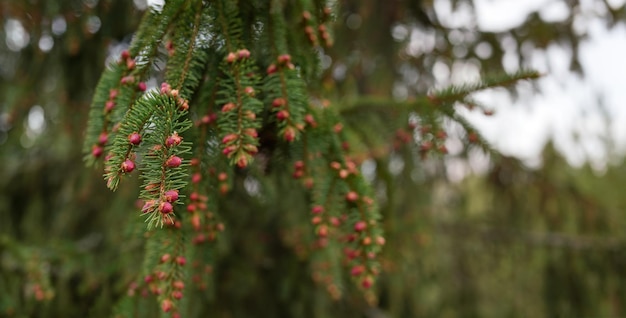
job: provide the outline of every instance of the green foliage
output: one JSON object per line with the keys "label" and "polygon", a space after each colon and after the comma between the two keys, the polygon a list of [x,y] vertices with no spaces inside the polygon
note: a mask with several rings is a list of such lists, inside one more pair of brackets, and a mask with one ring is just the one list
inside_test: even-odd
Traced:
{"label": "green foliage", "polygon": [[[24,22],[36,44],[57,15],[69,17],[67,34],[56,37],[53,51],[44,55],[32,43],[19,53],[19,68],[32,75],[1,73],[0,90],[7,101],[0,105],[0,176],[0,316],[129,317],[181,316],[186,317],[331,317],[376,316],[405,317],[622,315],[623,258],[621,254],[624,202],[618,188],[624,174],[621,167],[610,168],[606,177],[598,177],[590,169],[572,170],[557,156],[546,152],[544,169],[531,171],[494,151],[458,111],[461,106],[491,114],[490,106],[475,102],[473,92],[538,78],[536,71],[485,74],[480,81],[433,90],[432,66],[437,62],[452,65],[456,46],[470,48],[467,58],[489,70],[499,70],[502,57],[494,34],[479,33],[475,38],[494,44],[494,57],[478,60],[471,49],[476,43],[451,44],[447,30],[424,14],[429,2],[392,3],[372,1],[169,1],[161,8],[150,8],[141,20],[131,9],[132,1],[9,2],[10,13],[27,6],[31,22]],[[492,167],[485,176],[471,176],[458,185],[445,179],[447,161],[465,159],[476,151],[489,153]],[[408,38],[391,37],[394,27],[433,34],[440,44],[417,55],[407,55]],[[34,100],[45,108],[47,131],[35,139],[25,123]],[[458,138],[464,146],[459,155],[447,153],[447,141]],[[542,36],[526,25],[518,32],[526,42]],[[134,31],[128,51],[117,57],[117,45]],[[88,116],[82,147],[83,160],[96,169],[81,170],[79,142]],[[103,21],[99,32],[87,32],[95,14]],[[16,53],[0,52],[2,66],[7,66]],[[402,78],[404,73],[418,70],[417,83]],[[396,86],[407,86],[407,96],[392,96]],[[37,78],[32,65],[50,65]],[[103,71],[105,53],[116,55]],[[27,98],[34,88],[42,95]],[[457,134],[449,128],[451,122],[458,126]]]}

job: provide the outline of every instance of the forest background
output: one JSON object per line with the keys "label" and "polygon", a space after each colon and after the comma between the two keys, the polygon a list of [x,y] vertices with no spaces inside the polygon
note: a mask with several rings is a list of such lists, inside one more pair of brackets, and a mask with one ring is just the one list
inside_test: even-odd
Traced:
{"label": "forest background", "polygon": [[[293,268],[302,261],[286,233],[278,233],[277,217],[298,199],[281,203],[278,212],[253,213],[264,201],[251,195],[234,203],[241,213],[223,218],[226,228],[212,268],[217,274],[207,279],[209,292],[198,295],[202,305],[187,316],[209,313],[224,317],[246,317],[262,312],[269,316],[344,316],[357,314],[367,317],[617,317],[626,315],[626,238],[620,231],[626,224],[626,199],[621,192],[625,185],[623,110],[619,76],[625,69],[622,57],[626,12],[623,1],[596,0],[528,1],[523,9],[513,1],[424,0],[420,1],[339,1],[332,25],[333,47],[320,53],[321,84],[335,102],[348,104],[370,95],[408,102],[449,86],[475,82],[482,76],[533,68],[543,77],[504,88],[490,88],[472,96],[486,108],[479,112],[457,104],[459,114],[473,124],[495,151],[469,145],[470,134],[456,123],[444,120],[446,153],[420,154],[421,141],[417,133],[403,152],[391,147],[362,152],[370,156],[361,165],[362,172],[376,190],[387,240],[381,256],[382,271],[375,287],[377,303],[365,302],[357,292],[337,300],[312,274],[314,267]],[[113,62],[128,45],[148,4],[140,0],[30,1],[7,0],[0,3],[0,243],[0,317],[99,317],[111,315],[140,269],[139,242],[128,240],[126,222],[137,214],[137,180],[121,186],[116,193],[108,191],[99,171],[83,166],[82,144],[91,100],[105,64]],[[400,135],[373,127],[383,141],[393,144]]]}

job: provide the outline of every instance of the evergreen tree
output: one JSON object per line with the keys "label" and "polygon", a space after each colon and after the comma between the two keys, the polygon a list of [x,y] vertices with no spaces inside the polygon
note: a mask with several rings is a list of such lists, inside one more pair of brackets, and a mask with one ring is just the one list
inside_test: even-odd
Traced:
{"label": "evergreen tree", "polygon": [[[4,75],[0,88],[6,98],[0,132],[6,139],[0,153],[5,160],[2,180],[0,235],[0,312],[8,316],[109,316],[122,317],[185,316],[375,316],[385,312],[392,316],[511,316],[521,308],[514,300],[520,293],[511,291],[509,302],[498,304],[498,276],[476,270],[493,259],[474,259],[470,237],[475,220],[455,213],[475,209],[475,197],[488,196],[478,207],[487,219],[523,227],[519,206],[534,207],[516,200],[525,189],[498,185],[493,177],[462,193],[442,177],[441,157],[446,154],[447,124],[457,123],[466,152],[476,149],[500,158],[458,112],[460,106],[490,114],[490,105],[479,105],[472,97],[473,92],[496,87],[512,87],[517,81],[539,77],[535,71],[486,74],[479,81],[431,91],[434,59],[447,59],[454,46],[439,46],[428,54],[406,57],[407,38],[392,37],[390,30],[399,25],[417,26],[440,37],[448,31],[435,19],[428,18],[425,2],[230,1],[169,0],[163,5],[147,9],[141,20],[128,1],[8,2],[3,7],[15,21],[32,21],[31,32],[38,45],[28,45],[3,55],[24,64]],[[552,275],[564,265],[537,252],[550,283],[546,287],[528,284],[528,289],[549,294],[565,288],[574,291],[560,299],[546,296],[546,311],[528,309],[523,313],[553,315],[600,311],[589,302],[579,308],[568,307],[586,285],[568,286],[570,276],[586,270],[572,270],[570,275]],[[397,79],[415,67],[421,76],[419,85],[411,86],[404,99],[392,94]],[[59,129],[37,136],[37,109],[32,101],[44,104],[50,126],[60,121]],[[129,46],[109,44],[111,56],[105,66],[87,61],[103,61],[109,39],[121,40],[135,29]],[[48,34],[56,43],[49,53],[42,54]],[[79,151],[90,169],[81,170]],[[64,62],[49,68],[41,67],[59,59]],[[33,89],[43,94],[25,100]],[[450,232],[443,241],[434,236]],[[491,197],[497,209],[488,209]],[[47,88],[52,83],[66,90]],[[549,176],[546,185],[559,180]],[[505,266],[499,274],[508,278]],[[496,55],[484,65],[493,65]],[[84,106],[90,100],[88,117]]]}

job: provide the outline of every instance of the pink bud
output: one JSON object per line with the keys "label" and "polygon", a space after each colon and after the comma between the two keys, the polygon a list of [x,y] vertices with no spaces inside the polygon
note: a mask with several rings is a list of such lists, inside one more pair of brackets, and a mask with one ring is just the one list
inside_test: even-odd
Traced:
{"label": "pink bud", "polygon": [[121,79],[121,84],[130,84],[134,82],[135,80],[134,76],[130,75],[126,76]]}
{"label": "pink bud", "polygon": [[166,146],[168,147],[175,146],[179,145],[182,141],[182,137],[181,137],[176,133],[178,132],[174,132],[171,136],[167,137],[166,142]]}
{"label": "pink bud", "polygon": [[179,196],[178,190],[169,190],[165,192],[164,196],[166,200],[166,201],[171,202],[178,200]]}
{"label": "pink bud", "polygon": [[355,191],[351,191],[346,194],[346,200],[350,202],[354,202],[358,200],[359,196]]}
{"label": "pink bud", "polygon": [[173,155],[166,161],[166,166],[170,168],[175,168],[180,166],[182,162],[182,160],[180,157]]}
{"label": "pink bud", "polygon": [[164,299],[161,303],[161,308],[163,311],[164,312],[169,312],[173,308],[173,304],[171,300],[169,299]]}
{"label": "pink bud", "polygon": [[358,252],[358,251],[350,249],[351,248],[346,248],[345,250],[344,248],[344,253],[349,260],[351,260],[357,257],[359,253]]}
{"label": "pink bud", "polygon": [[342,131],[343,127],[344,126],[340,123],[337,123],[333,128],[334,132],[336,133],[340,133]]}
{"label": "pink bud", "polygon": [[363,237],[362,244],[366,246],[370,245],[372,241],[370,237],[365,237],[364,239]]}
{"label": "pink bud", "polygon": [[140,144],[142,139],[140,134],[136,132],[133,133],[128,136],[128,138],[129,142],[134,145],[138,145]]}
{"label": "pink bud", "polygon": [[314,128],[317,126],[317,123],[314,118],[313,115],[309,114],[306,114],[304,119],[307,124]]}
{"label": "pink bud", "polygon": [[322,222],[322,218],[320,216],[316,216],[311,219],[311,223],[314,225],[320,224]]}
{"label": "pink bud", "polygon": [[240,168],[245,168],[248,164],[248,159],[246,155],[242,155],[238,158],[237,162],[237,166]]}
{"label": "pink bud", "polygon": [[357,276],[361,275],[364,271],[365,269],[363,265],[355,265],[351,270],[351,275],[353,276]]}
{"label": "pink bud", "polygon": [[172,212],[173,211],[173,207],[171,203],[167,202],[161,202],[159,207],[159,211],[164,214],[167,214]]}
{"label": "pink bud", "polygon": [[320,225],[318,229],[317,230],[317,235],[320,237],[326,237],[328,234],[328,227],[325,225]]}
{"label": "pink bud", "polygon": [[135,68],[136,64],[137,63],[133,60],[135,59],[128,59],[127,58],[126,63],[127,68],[131,70]]}
{"label": "pink bud", "polygon": [[284,132],[284,136],[285,141],[290,142],[295,141],[296,131],[293,127],[287,127]]}
{"label": "pink bud", "polygon": [[270,75],[276,72],[277,68],[275,64],[272,64],[268,66],[267,71],[266,71],[268,75]]}
{"label": "pink bud", "polygon": [[288,54],[283,54],[279,56],[277,60],[279,65],[285,65],[291,62],[291,56]]}
{"label": "pink bud", "polygon": [[167,274],[167,273],[163,271],[160,271],[156,273],[156,276],[158,280],[162,280],[166,279],[168,275]]}
{"label": "pink bud", "polygon": [[256,119],[256,114],[254,112],[250,111],[246,111],[245,114],[244,114],[247,119],[252,120],[252,121]]}
{"label": "pink bud", "polygon": [[180,300],[183,296],[182,292],[178,290],[176,290],[172,292],[172,297],[178,300]]}
{"label": "pink bud", "polygon": [[189,200],[195,201],[199,200],[199,194],[196,192],[192,192],[189,197],[191,199]]}
{"label": "pink bud", "polygon": [[194,173],[196,174],[192,175],[192,183],[199,183],[201,181],[202,177],[200,173]]}
{"label": "pink bud", "polygon": [[128,159],[121,164],[121,170],[124,172],[129,173],[131,172],[135,169],[135,165],[133,161]]}
{"label": "pink bud", "polygon": [[246,49],[241,49],[243,50],[239,50],[238,53],[239,58],[243,59],[251,57],[250,56],[250,51]]}
{"label": "pink bud", "polygon": [[323,206],[319,205],[316,205],[312,207],[311,212],[314,214],[320,214],[324,212],[324,210]]}
{"label": "pink bud", "polygon": [[105,112],[108,113],[112,111],[112,110],[115,106],[115,102],[110,100],[105,103]]}
{"label": "pink bud", "polygon": [[148,200],[150,201],[146,201],[142,208],[142,213],[147,213],[152,211],[154,207],[154,200]]}
{"label": "pink bud", "polygon": [[365,221],[357,221],[354,226],[354,230],[358,232],[364,231],[366,229],[367,225]]}
{"label": "pink bud", "polygon": [[302,170],[295,170],[293,174],[292,173],[292,177],[295,179],[298,179],[302,177],[304,175],[304,171]]}
{"label": "pink bud", "polygon": [[184,266],[186,263],[186,258],[182,256],[178,256],[176,259],[176,263],[181,266]]}
{"label": "pink bud", "polygon": [[116,98],[118,94],[118,90],[114,89],[110,89],[109,95],[109,99],[112,100]]}
{"label": "pink bud", "polygon": [[236,145],[231,145],[229,146],[224,148],[222,151],[223,154],[228,156],[234,152],[237,148]]}
{"label": "pink bud", "polygon": [[160,90],[161,94],[169,94],[171,90],[171,86],[168,83],[164,82],[161,84],[161,88]]}
{"label": "pink bud", "polygon": [[218,180],[222,182],[227,180],[228,178],[228,174],[224,172],[222,172],[218,174]]}
{"label": "pink bud", "polygon": [[184,283],[183,281],[179,280],[172,282],[172,286],[176,289],[180,290],[184,289],[185,284]]}
{"label": "pink bud", "polygon": [[105,145],[107,143],[108,139],[108,134],[106,132],[102,132],[99,136],[98,143],[101,145]]}
{"label": "pink bud", "polygon": [[233,103],[229,102],[222,107],[221,111],[225,113],[230,111],[234,109],[235,109],[236,105]]}
{"label": "pink bud", "polygon": [[144,282],[148,284],[152,282],[153,281],[153,277],[150,275],[146,275],[144,278]]}
{"label": "pink bud", "polygon": [[144,92],[142,91],[146,91],[147,87],[146,83],[145,82],[141,82],[139,83],[138,84],[138,90]]}
{"label": "pink bud", "polygon": [[248,87],[245,87],[244,91],[247,95],[254,96],[255,92],[254,88],[250,86],[246,86]]}
{"label": "pink bud", "polygon": [[259,152],[257,146],[250,144],[245,144],[244,146],[243,144],[243,149],[249,154],[253,155]]}
{"label": "pink bud", "polygon": [[165,45],[165,46],[168,51],[168,52],[173,53],[174,47],[173,41],[169,40],[168,40]]}
{"label": "pink bud", "polygon": [[362,280],[361,284],[363,288],[367,289],[371,287],[373,283],[371,277],[366,277]]}
{"label": "pink bud", "polygon": [[282,121],[288,118],[289,118],[289,112],[286,110],[280,110],[276,115],[277,119],[280,121]]}
{"label": "pink bud", "polygon": [[101,156],[103,152],[103,148],[99,146],[95,145],[94,145],[92,149],[92,156],[96,157],[97,158]]}
{"label": "pink bud", "polygon": [[128,59],[130,56],[130,54],[128,50],[123,50],[121,53],[121,58],[124,60]]}
{"label": "pink bud", "polygon": [[171,259],[171,255],[167,253],[161,256],[160,261],[161,263],[165,263],[169,261]]}
{"label": "pink bud", "polygon": [[303,169],[304,167],[304,162],[300,160],[299,160],[294,163],[294,168],[298,170]]}
{"label": "pink bud", "polygon": [[284,98],[280,97],[279,98],[275,98],[272,102],[272,106],[276,108],[278,108],[284,106],[286,104],[286,100]]}
{"label": "pink bud", "polygon": [[237,134],[234,133],[228,134],[222,138],[222,143],[227,144],[238,139],[240,137]]}
{"label": "pink bud", "polygon": [[256,129],[252,128],[248,128],[244,130],[244,134],[245,134],[251,137],[256,138],[258,137],[258,133],[257,133]]}
{"label": "pink bud", "polygon": [[179,110],[183,111],[187,111],[189,109],[189,105],[187,100],[181,99],[180,98],[179,103],[180,105]]}
{"label": "pink bud", "polygon": [[230,54],[229,52],[226,58],[227,63],[230,63],[228,64],[235,62],[237,58],[237,56],[234,52],[230,52]]}
{"label": "pink bud", "polygon": [[341,179],[346,179],[348,177],[349,173],[347,170],[343,169],[342,168],[339,172],[339,175]]}

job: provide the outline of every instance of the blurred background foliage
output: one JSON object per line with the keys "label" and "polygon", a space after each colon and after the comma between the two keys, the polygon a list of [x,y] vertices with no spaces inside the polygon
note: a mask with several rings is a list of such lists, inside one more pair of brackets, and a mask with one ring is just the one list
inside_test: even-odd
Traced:
{"label": "blurred background foliage", "polygon": [[[230,236],[218,250],[221,255],[210,297],[188,301],[205,301],[203,312],[225,317],[263,316],[440,317],[616,317],[626,315],[626,239],[621,230],[626,224],[626,199],[621,192],[626,182],[626,167],[621,164],[610,166],[601,174],[587,166],[572,169],[550,143],[546,145],[541,168],[529,169],[514,158],[457,151],[442,158],[420,156],[417,146],[369,153],[363,168],[378,191],[387,237],[383,258],[384,272],[377,287],[380,301],[377,307],[367,307],[362,300],[349,298],[333,302],[322,288],[315,288],[308,268],[302,268],[298,250],[287,244],[289,233],[276,233],[276,220],[298,205],[296,197],[275,202],[272,212],[259,213],[263,199],[235,196],[225,220]],[[91,95],[109,55],[116,55],[127,46],[147,4],[141,0],[87,0],[81,1],[3,0],[0,9],[0,317],[107,317],[139,269],[138,244],[126,230],[123,222],[136,214],[137,183],[125,183],[115,196],[106,189],[99,172],[83,168],[80,151]],[[399,1],[342,0],[333,31],[334,47],[320,53],[323,90],[336,104],[350,106],[372,97],[407,99],[423,96],[435,86],[450,83],[457,69],[480,74],[524,67],[530,52],[556,45],[569,49],[571,71],[582,72],[578,56],[578,44],[587,35],[579,20],[594,14],[610,27],[624,23],[625,7],[612,1],[560,1],[569,8],[567,18],[546,22],[539,13],[531,13],[519,27],[497,32],[480,31],[472,15],[474,1],[448,0]],[[487,161],[488,169],[455,182],[449,179],[450,159]],[[434,8],[448,8],[460,18],[443,19]],[[451,140],[468,138],[447,126]],[[289,181],[281,181],[272,198],[279,198],[280,186],[289,187]],[[517,56],[516,63],[505,63],[507,54]]]}

